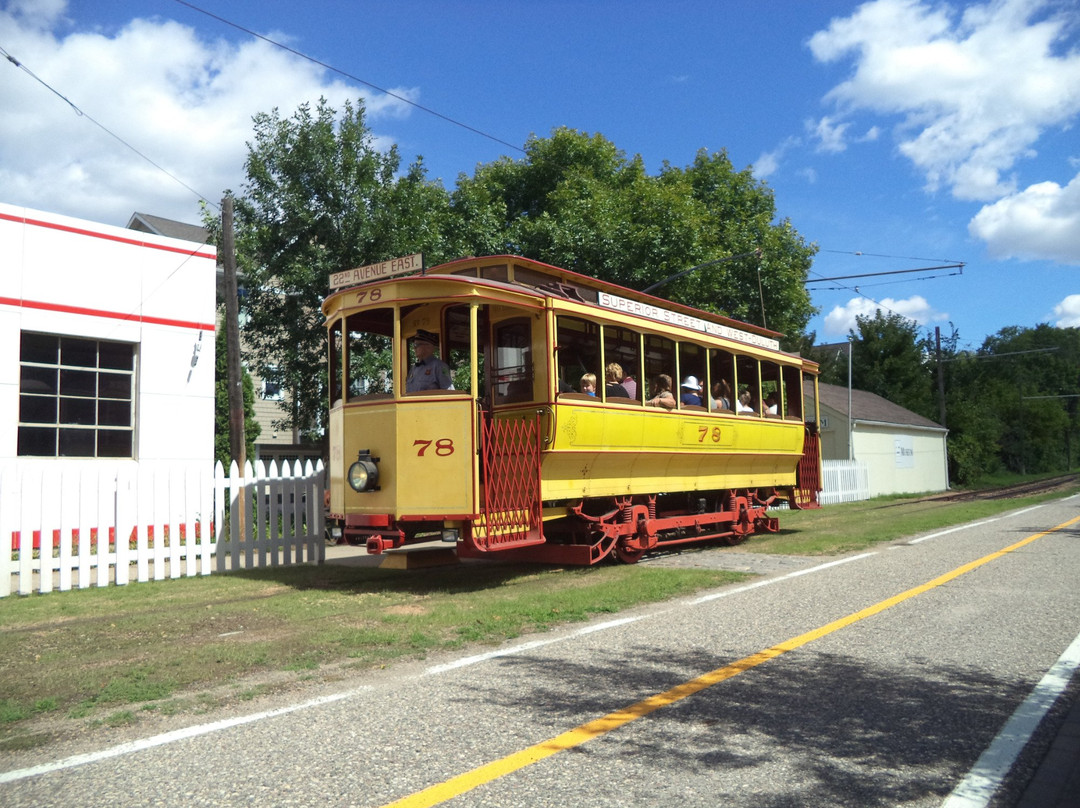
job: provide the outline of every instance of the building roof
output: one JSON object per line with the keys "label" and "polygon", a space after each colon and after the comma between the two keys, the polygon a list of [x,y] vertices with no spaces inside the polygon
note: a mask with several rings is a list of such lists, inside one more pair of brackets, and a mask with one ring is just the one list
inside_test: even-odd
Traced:
{"label": "building roof", "polygon": [[207,243],[210,234],[204,227],[185,223],[144,213],[134,212],[126,226],[129,229],[200,243]]}
{"label": "building roof", "polygon": [[[935,429],[946,431],[943,427],[933,421],[875,394],[863,390],[851,389],[851,404],[852,418],[857,421],[876,422]],[[819,383],[819,398],[820,404],[846,416],[848,412],[848,388],[843,386]]]}

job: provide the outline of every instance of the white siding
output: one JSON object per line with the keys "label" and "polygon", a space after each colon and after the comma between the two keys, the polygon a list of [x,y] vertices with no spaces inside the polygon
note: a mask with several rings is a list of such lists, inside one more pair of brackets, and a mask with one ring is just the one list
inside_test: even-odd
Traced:
{"label": "white siding", "polygon": [[0,460],[16,457],[19,398],[19,336],[22,330],[136,344],[135,459],[213,462],[215,274],[217,258],[213,247],[8,205],[0,204],[0,383]]}

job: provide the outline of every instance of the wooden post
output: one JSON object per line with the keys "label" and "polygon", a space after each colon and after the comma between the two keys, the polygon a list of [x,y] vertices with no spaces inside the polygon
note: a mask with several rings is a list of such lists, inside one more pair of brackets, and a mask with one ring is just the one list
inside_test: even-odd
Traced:
{"label": "wooden post", "polygon": [[[230,452],[238,467],[241,476],[245,475],[246,461],[246,444],[243,387],[241,368],[238,317],[238,292],[233,222],[233,198],[227,195],[222,202],[222,245],[225,286],[225,316],[227,355],[227,377],[229,412]],[[233,491],[233,501],[240,503],[239,513],[233,515],[238,521],[241,536],[245,535],[243,531],[246,523],[246,496],[237,496]]]}

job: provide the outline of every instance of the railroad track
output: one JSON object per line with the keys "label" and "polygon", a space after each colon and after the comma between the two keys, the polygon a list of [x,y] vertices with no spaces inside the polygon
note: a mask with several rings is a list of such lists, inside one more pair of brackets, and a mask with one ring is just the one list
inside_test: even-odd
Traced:
{"label": "railroad track", "polygon": [[1041,480],[1027,482],[1001,487],[968,491],[952,491],[929,497],[924,500],[941,501],[965,501],[1003,499],[1020,497],[1063,489],[1076,485],[1080,479],[1077,474],[1067,474]]}

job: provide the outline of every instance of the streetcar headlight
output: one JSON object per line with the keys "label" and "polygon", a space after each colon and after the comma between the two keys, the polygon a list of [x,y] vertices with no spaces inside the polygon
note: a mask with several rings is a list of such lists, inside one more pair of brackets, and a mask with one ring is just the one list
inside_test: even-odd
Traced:
{"label": "streetcar headlight", "polygon": [[358,459],[348,469],[347,479],[350,486],[354,491],[361,492],[378,490],[379,471],[377,465],[379,458],[373,458],[368,450],[361,450],[358,454]]}
{"label": "streetcar headlight", "polygon": [[457,543],[460,537],[460,531],[455,528],[443,528],[441,532],[441,541],[449,543]]}

